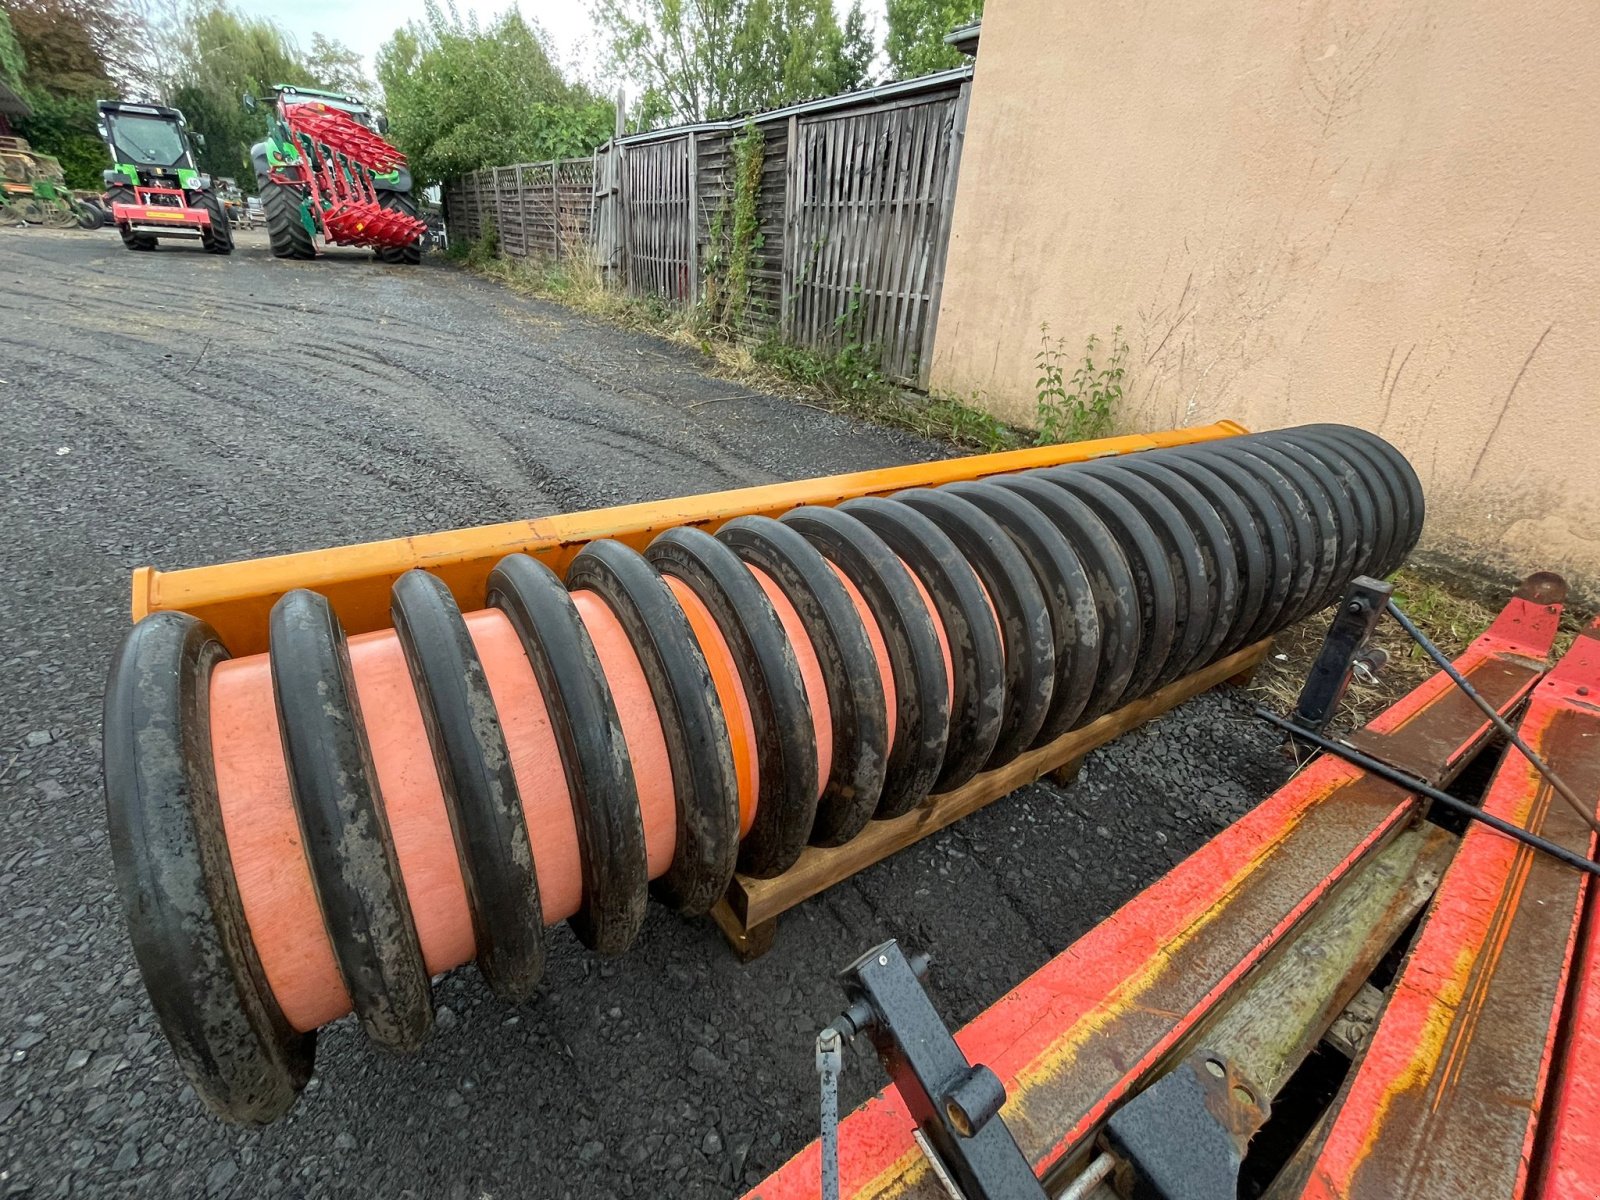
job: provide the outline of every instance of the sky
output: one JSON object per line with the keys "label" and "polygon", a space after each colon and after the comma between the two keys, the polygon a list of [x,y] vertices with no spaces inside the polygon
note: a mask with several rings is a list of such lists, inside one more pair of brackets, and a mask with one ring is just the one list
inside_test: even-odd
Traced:
{"label": "sky", "polygon": [[[338,40],[366,58],[370,76],[376,52],[400,25],[423,18],[424,0],[237,0],[236,7],[245,12],[274,20],[295,36],[302,46],[308,45],[313,31]],[[595,37],[585,0],[493,0],[458,0],[457,5],[463,16],[474,12],[485,25],[503,11],[519,6],[524,16],[537,20],[551,36],[559,62],[588,78],[597,71],[602,49]],[[865,6],[881,37],[884,20],[884,0],[869,0]],[[842,15],[848,4],[834,0]]]}

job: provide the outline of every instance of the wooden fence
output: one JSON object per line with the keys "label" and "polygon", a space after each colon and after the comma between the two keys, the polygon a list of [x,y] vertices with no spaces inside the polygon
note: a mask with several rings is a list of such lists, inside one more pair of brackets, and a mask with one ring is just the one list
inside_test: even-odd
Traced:
{"label": "wooden fence", "polygon": [[713,123],[622,137],[598,149],[593,160],[569,160],[556,171],[572,171],[571,216],[555,220],[549,213],[550,163],[484,170],[451,184],[445,191],[452,236],[475,239],[492,216],[505,254],[562,253],[561,232],[581,227],[609,275],[631,293],[690,305],[703,299],[709,264],[725,254],[732,224],[737,141],[752,126],[760,133],[762,160],[755,212],[760,232],[752,249],[746,323],[824,353],[853,345],[873,356],[887,376],[924,385],[937,316],[971,75],[965,68],[753,116],[748,121]]}
{"label": "wooden fence", "polygon": [[591,239],[592,201],[595,162],[592,158],[575,158],[484,169],[453,180],[443,191],[451,237],[476,242],[491,224],[498,237],[501,254],[522,257],[539,254],[559,259]]}

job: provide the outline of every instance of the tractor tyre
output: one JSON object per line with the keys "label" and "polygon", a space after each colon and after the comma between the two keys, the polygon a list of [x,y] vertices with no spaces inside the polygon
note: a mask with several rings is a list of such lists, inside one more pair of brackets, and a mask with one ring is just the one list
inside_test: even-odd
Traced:
{"label": "tractor tyre", "polygon": [[[135,251],[154,251],[158,245],[155,235],[134,232],[118,224],[118,230],[125,247]],[[110,188],[107,193],[108,201],[111,205],[122,204],[132,205],[138,201],[135,192],[129,188]]]}
{"label": "tractor tyre", "polygon": [[106,223],[107,215],[99,206],[88,202],[79,200],[74,202],[78,227],[85,230],[95,230],[100,228]]}
{"label": "tractor tyre", "polygon": [[211,193],[200,193],[198,206],[208,213],[211,224],[209,231],[202,233],[202,245],[206,252],[213,254],[229,255],[234,248],[232,233],[226,209],[218,197]]}
{"label": "tractor tyre", "polygon": [[[418,265],[421,259],[422,247],[420,238],[407,246],[375,249],[375,254],[379,261],[390,264],[403,265]],[[418,217],[417,205],[409,192],[379,191],[378,200],[381,207],[402,212],[411,217]]]}
{"label": "tractor tyre", "polygon": [[301,220],[301,207],[306,194],[296,186],[267,182],[260,191],[272,255],[279,258],[312,259],[316,254],[314,239]]}

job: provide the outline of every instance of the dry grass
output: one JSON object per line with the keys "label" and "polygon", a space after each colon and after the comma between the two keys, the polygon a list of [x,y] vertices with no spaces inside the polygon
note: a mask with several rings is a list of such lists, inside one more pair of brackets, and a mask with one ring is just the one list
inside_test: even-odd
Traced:
{"label": "dry grass", "polygon": [[551,301],[620,328],[652,334],[704,355],[706,372],[732,383],[783,396],[821,410],[846,415],[942,441],[962,449],[990,452],[1026,445],[1026,435],[1002,423],[975,406],[951,397],[912,393],[879,373],[870,354],[855,346],[828,355],[784,345],[773,338],[752,339],[713,321],[704,307],[674,305],[653,297],[632,297],[606,284],[602,267],[591,247],[584,243],[581,250],[561,260],[495,257],[491,251],[470,250],[461,260],[465,267],[520,294]]}
{"label": "dry grass", "polygon": [[[1487,627],[1499,613],[1444,580],[1404,567],[1393,575],[1396,603],[1444,653],[1454,659]],[[1374,680],[1353,679],[1333,725],[1344,730],[1361,724],[1435,673],[1434,663],[1392,619],[1380,622],[1372,644],[1388,653],[1388,662]],[[1317,614],[1278,635],[1272,654],[1257,673],[1252,687],[1265,705],[1286,713],[1292,710],[1324,640],[1331,614]],[[1588,614],[1569,606],[1564,614],[1551,661],[1563,654],[1588,618]]]}

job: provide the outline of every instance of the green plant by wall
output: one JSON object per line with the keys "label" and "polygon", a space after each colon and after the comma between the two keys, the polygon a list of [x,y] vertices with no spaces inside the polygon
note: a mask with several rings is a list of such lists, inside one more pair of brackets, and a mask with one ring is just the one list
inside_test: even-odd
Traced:
{"label": "green plant by wall", "polygon": [[1038,426],[1037,445],[1044,445],[1110,436],[1114,428],[1117,409],[1124,395],[1125,366],[1129,349],[1119,324],[1103,346],[1104,354],[1097,363],[1103,344],[1094,333],[1087,337],[1083,358],[1068,377],[1065,338],[1050,338],[1048,323],[1041,324],[1041,348],[1035,358],[1038,369],[1036,422]]}
{"label": "green plant by wall", "polygon": [[733,191],[713,215],[709,232],[705,278],[706,311],[712,324],[733,333],[743,333],[748,325],[751,282],[765,238],[760,229],[759,204],[765,155],[765,137],[753,123],[748,123],[732,143]]}

